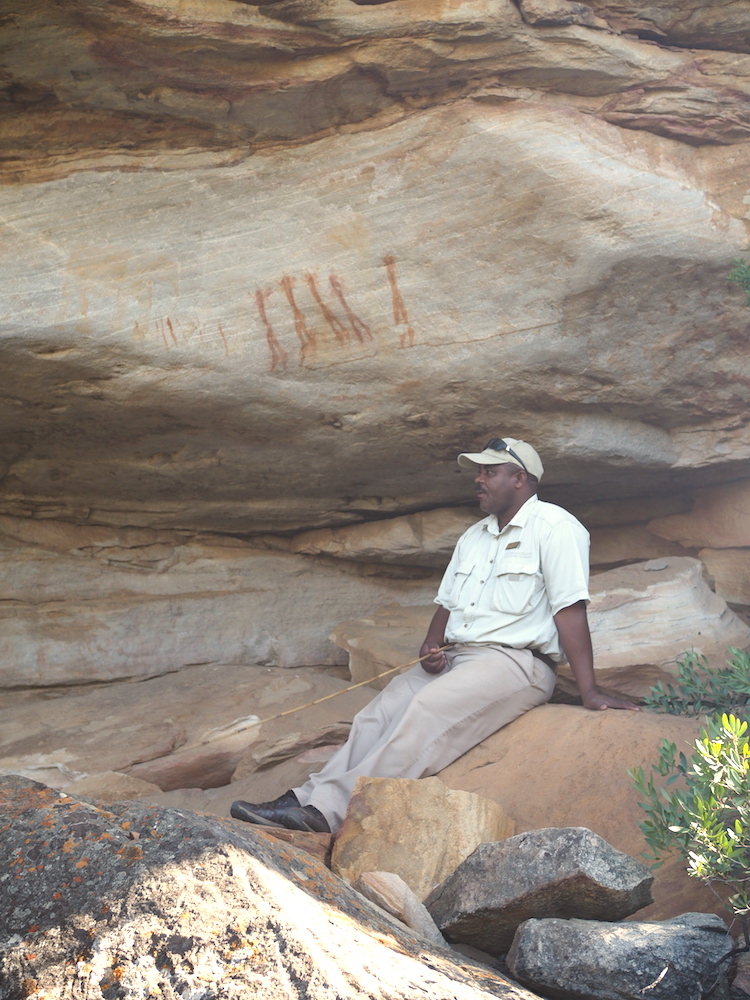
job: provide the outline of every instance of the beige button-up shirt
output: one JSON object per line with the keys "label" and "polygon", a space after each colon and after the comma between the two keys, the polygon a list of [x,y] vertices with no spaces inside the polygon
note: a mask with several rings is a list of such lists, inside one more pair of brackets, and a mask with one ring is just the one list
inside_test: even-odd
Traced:
{"label": "beige button-up shirt", "polygon": [[500,531],[495,515],[490,515],[468,529],[459,539],[434,601],[450,611],[445,637],[448,643],[496,643],[518,648],[537,648],[559,662],[565,661],[553,617],[558,611],[579,601],[589,599],[589,535],[583,525],[567,511],[533,496],[524,504],[509,523]]}

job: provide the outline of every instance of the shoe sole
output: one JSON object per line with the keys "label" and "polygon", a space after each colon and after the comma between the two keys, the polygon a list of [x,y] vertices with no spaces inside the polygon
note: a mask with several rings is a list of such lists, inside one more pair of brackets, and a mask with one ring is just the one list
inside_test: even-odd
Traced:
{"label": "shoe sole", "polygon": [[243,809],[236,809],[233,807],[230,811],[231,817],[250,824],[282,829],[287,829],[283,825],[269,820],[262,816],[249,810]]}

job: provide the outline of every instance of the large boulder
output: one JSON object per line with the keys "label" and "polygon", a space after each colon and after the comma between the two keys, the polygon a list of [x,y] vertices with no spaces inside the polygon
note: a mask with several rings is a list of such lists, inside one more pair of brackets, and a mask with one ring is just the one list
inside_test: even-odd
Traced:
{"label": "large boulder", "polygon": [[387,1000],[413,1000],[429,995],[437,1000],[485,1000],[490,997],[533,1000],[533,994],[419,937],[355,892],[317,860],[245,824],[140,804],[100,808],[22,778],[0,779],[0,878],[3,886],[0,907],[0,994],[5,1000],[42,995],[57,1000],[74,995],[82,1000],[142,996],[242,997],[256,994],[274,1000],[292,996],[326,1000],[332,996],[376,995]]}
{"label": "large boulder", "polygon": [[659,1000],[726,1000],[728,993],[727,975],[731,961],[727,956],[733,947],[733,940],[717,916],[694,912],[683,914],[663,922],[631,922],[616,924],[588,920],[532,919],[520,926],[507,959],[511,972],[525,985],[557,1000],[643,1000],[644,995]]}
{"label": "large boulder", "polygon": [[750,629],[704,581],[702,564],[698,559],[672,556],[621,567],[596,575],[591,582],[591,598],[588,613],[597,670],[603,671],[636,663],[648,663],[673,666],[685,650],[692,648],[701,653],[724,653],[729,646],[746,646],[750,641]]}
{"label": "large boulder", "polygon": [[498,843],[482,843],[450,876],[427,897],[425,905],[448,940],[470,944],[491,954],[507,952],[519,924],[532,917],[576,917],[581,919],[614,921],[623,919],[653,902],[650,889],[654,877],[643,864],[614,849],[601,838],[586,828],[543,829],[520,834]]}
{"label": "large boulder", "polygon": [[331,861],[332,870],[352,884],[367,871],[390,871],[400,876],[421,901],[482,843],[504,839],[514,833],[513,822],[497,803],[473,794],[448,790],[440,780],[434,777],[417,780],[360,777],[356,783],[344,821],[335,841]]}
{"label": "large boulder", "polygon": [[[658,759],[662,739],[668,739],[684,750],[698,736],[701,720],[649,712],[607,711],[593,712],[571,705],[547,704],[530,711],[462,756],[438,775],[449,788],[468,790],[497,801],[515,820],[517,833],[548,827],[586,826],[627,856],[637,858],[649,848],[638,825],[647,817],[638,804],[640,797],[628,778],[627,768],[643,766],[647,773]],[[727,914],[715,895],[698,879],[688,877],[685,862],[675,857],[656,870],[653,886],[654,902],[638,914],[644,920],[669,918],[690,910]]]}

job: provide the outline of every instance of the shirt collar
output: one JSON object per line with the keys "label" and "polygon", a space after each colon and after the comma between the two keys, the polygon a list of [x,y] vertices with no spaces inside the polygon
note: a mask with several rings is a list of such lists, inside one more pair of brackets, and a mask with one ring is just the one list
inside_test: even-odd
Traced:
{"label": "shirt collar", "polygon": [[[538,498],[535,493],[525,502],[508,523],[505,527],[515,526],[518,527],[523,527],[531,513],[534,505],[538,502]],[[496,515],[490,515],[486,520],[485,529],[495,536],[501,534]]]}

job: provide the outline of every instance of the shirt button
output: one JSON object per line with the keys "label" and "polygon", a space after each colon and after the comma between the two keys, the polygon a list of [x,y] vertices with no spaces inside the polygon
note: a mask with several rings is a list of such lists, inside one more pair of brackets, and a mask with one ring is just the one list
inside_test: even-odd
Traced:
{"label": "shirt button", "polygon": [[475,602],[471,602],[471,605],[469,606],[474,606],[475,604]]}
{"label": "shirt button", "polygon": [[481,579],[480,584],[484,584],[484,582],[486,581],[482,580]]}

